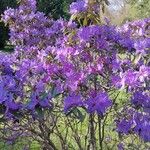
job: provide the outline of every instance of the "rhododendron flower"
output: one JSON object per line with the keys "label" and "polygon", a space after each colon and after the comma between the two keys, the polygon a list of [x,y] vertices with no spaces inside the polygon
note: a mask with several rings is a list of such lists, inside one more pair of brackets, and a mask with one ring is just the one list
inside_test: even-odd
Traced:
{"label": "rhododendron flower", "polygon": [[149,102],[150,104],[150,97],[147,95],[137,91],[137,92],[134,93],[132,99],[131,98],[131,103],[135,105],[136,106],[140,106],[141,108],[141,106],[145,107]]}
{"label": "rhododendron flower", "polygon": [[27,104],[26,108],[30,110],[34,110],[36,106],[41,106],[43,108],[48,108],[49,107],[50,108],[52,106],[50,102],[51,98],[51,95],[47,93],[43,93],[43,95],[39,95],[39,92],[38,94],[34,92],[34,93],[31,94],[30,100]]}
{"label": "rhododendron flower", "polygon": [[112,76],[111,79],[112,85],[113,85],[118,88],[121,88],[121,77],[116,75],[114,76]]}
{"label": "rhododendron flower", "polygon": [[10,8],[4,11],[4,16],[3,14],[2,19],[6,24],[9,20],[10,22],[10,19],[13,19],[11,18],[15,16],[15,9]]}
{"label": "rhododendron flower", "polygon": [[132,99],[131,100],[132,104],[136,105],[137,106],[142,106],[143,102],[144,99],[145,101],[145,98],[143,94],[139,92],[135,92],[137,93],[134,93]]}
{"label": "rhododendron flower", "polygon": [[80,95],[71,95],[67,97],[66,97],[64,101],[64,112],[66,113],[72,109],[72,108],[76,107],[83,106],[83,103]]}
{"label": "rhododendron flower", "polygon": [[135,119],[136,127],[135,125],[134,131],[146,142],[150,142],[150,122],[149,117],[143,115],[143,117],[141,114],[137,114],[136,118]]}
{"label": "rhododendron flower", "polygon": [[148,67],[143,65],[141,66],[140,67],[139,74],[139,78],[141,82],[144,82],[145,78],[149,77],[150,75],[150,67]]}
{"label": "rhododendron flower", "polygon": [[136,41],[135,40],[134,47],[135,48],[137,53],[140,53],[145,54],[146,46],[146,41],[144,40],[140,40],[140,39]]}
{"label": "rhododendron flower", "polygon": [[8,109],[13,110],[18,110],[22,108],[21,104],[17,103],[16,103],[12,100],[10,101],[6,101],[5,104]]}
{"label": "rhododendron flower", "polygon": [[2,104],[6,99],[8,93],[4,88],[4,83],[2,82],[0,82],[0,104]]}
{"label": "rhododendron flower", "polygon": [[36,2],[37,4],[36,0],[22,0],[22,4],[20,7],[22,8],[23,10],[24,7],[21,7],[21,6],[25,5],[23,6],[27,6],[26,10],[27,9],[31,9],[33,11],[37,10],[36,9]]}
{"label": "rhododendron flower", "polygon": [[123,88],[124,87],[126,86],[124,85],[132,86],[130,87],[137,86],[139,84],[138,79],[138,72],[130,70],[126,72],[123,77],[121,83]]}
{"label": "rhododendron flower", "polygon": [[91,36],[92,35],[88,32],[90,29],[90,27],[81,27],[83,28],[79,29],[78,34],[78,36],[82,43],[82,41],[89,41]]}
{"label": "rhododendron flower", "polygon": [[26,108],[29,110],[33,110],[33,112],[35,108],[38,103],[38,96],[34,93],[32,94],[31,95],[30,100],[27,105]]}
{"label": "rhododendron flower", "polygon": [[130,121],[128,121],[124,119],[118,122],[117,123],[117,128],[118,132],[126,134],[128,134],[131,129],[132,125],[132,122]]}
{"label": "rhododendron flower", "polygon": [[150,122],[146,122],[142,125],[141,132],[139,133],[141,138],[146,142],[150,142]]}
{"label": "rhododendron flower", "polygon": [[80,13],[86,11],[87,7],[87,3],[83,0],[78,0],[77,2],[73,2],[70,6],[70,13],[73,14]]}
{"label": "rhododendron flower", "polygon": [[100,115],[102,115],[106,112],[107,108],[111,106],[112,104],[111,100],[109,99],[107,93],[103,92],[99,92],[101,93],[98,93],[96,97],[90,98],[86,101],[87,106],[87,110],[89,113],[93,113],[96,112]]}

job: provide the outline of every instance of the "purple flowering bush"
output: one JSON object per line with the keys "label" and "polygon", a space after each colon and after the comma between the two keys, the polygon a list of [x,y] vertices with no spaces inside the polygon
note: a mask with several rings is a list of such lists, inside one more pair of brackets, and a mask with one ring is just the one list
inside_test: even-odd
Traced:
{"label": "purple flowering bush", "polygon": [[[91,15],[96,16],[99,8],[96,2],[86,1],[78,1],[71,4],[70,9],[72,16],[69,21],[61,19],[55,20],[36,10],[36,0],[20,0],[20,6],[16,9],[7,9],[2,17],[2,21],[10,27],[10,43],[14,46],[15,50],[12,54],[0,53],[0,122],[1,120],[0,133],[1,139],[8,144],[13,144],[19,139],[28,137],[32,141],[37,141],[43,149],[61,149],[65,150],[72,149],[88,150],[105,149],[110,149],[137,148],[144,145],[144,148],[150,148],[148,144],[150,141],[150,55],[150,44],[149,31],[150,19],[141,20],[129,23],[119,27],[113,26],[107,19],[105,24],[101,24],[95,17],[91,17]],[[83,24],[78,25],[76,18],[81,15],[84,18],[90,13],[90,23],[85,20]]]}

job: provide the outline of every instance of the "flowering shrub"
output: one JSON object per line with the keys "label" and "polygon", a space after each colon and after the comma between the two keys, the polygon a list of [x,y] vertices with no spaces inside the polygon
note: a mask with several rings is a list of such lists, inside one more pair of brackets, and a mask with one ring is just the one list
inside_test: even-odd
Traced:
{"label": "flowering shrub", "polygon": [[[112,26],[109,21],[102,25],[96,22],[91,19],[91,24],[84,22],[84,26],[78,26],[72,16],[69,22],[62,19],[55,21],[36,10],[36,0],[22,0],[18,9],[7,9],[1,19],[10,26],[10,42],[15,48],[15,52],[11,54],[0,54],[0,90],[0,95],[1,119],[4,119],[2,132],[3,139],[12,143],[20,137],[30,137],[42,144],[44,148],[51,149],[71,149],[76,146],[80,149],[103,149],[110,141],[116,143],[120,149],[124,145],[119,141],[123,141],[123,137],[135,135],[139,136],[144,142],[150,142],[150,95],[149,91],[150,83],[150,70],[149,53],[150,43],[148,30],[149,28],[150,20],[146,19],[142,21],[130,23],[120,27]],[[85,16],[89,10],[95,14],[90,8],[94,8],[96,3],[89,3],[86,1],[79,1],[70,5],[70,14],[84,13]],[[112,126],[111,131],[115,129],[118,133],[117,138],[107,140],[105,128],[110,128],[108,120],[111,119],[115,123],[116,127]],[[122,96],[123,92],[126,97],[123,104],[120,100],[124,99]],[[59,144],[55,144],[57,137],[59,140]],[[72,135],[73,137],[72,141],[69,140]],[[71,142],[76,142],[73,146]]]}

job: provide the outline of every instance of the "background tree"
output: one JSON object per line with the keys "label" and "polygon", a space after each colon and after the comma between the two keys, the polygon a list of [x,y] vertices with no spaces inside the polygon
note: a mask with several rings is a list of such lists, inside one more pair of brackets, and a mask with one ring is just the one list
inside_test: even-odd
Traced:
{"label": "background tree", "polygon": [[136,16],[139,18],[143,18],[150,17],[150,1],[148,0],[127,0],[127,3],[131,5],[131,7],[135,8],[137,12]]}
{"label": "background tree", "polygon": [[38,10],[43,12],[47,15],[51,14],[50,15],[55,19],[59,19],[58,18],[62,17],[67,19],[69,16],[68,12],[67,12],[69,8],[70,3],[71,3],[76,0],[39,0],[37,1],[38,5]]}
{"label": "background tree", "polygon": [[109,8],[109,9],[111,13],[112,17],[111,21],[116,24],[121,24],[125,23],[129,21],[137,20],[139,19],[146,18],[150,17],[150,1],[148,0],[110,0],[111,4]]}

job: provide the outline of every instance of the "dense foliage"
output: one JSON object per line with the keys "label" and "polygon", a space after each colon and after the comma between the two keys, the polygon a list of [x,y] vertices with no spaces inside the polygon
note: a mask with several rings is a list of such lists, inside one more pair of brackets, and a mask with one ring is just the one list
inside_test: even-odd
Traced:
{"label": "dense foliage", "polygon": [[[99,14],[100,7],[96,2],[86,1],[80,1],[72,3],[70,7],[71,19],[68,21],[62,19],[54,20],[36,9],[36,0],[21,0],[20,5],[17,9],[9,9],[4,12],[2,19],[5,24],[9,25],[10,31],[10,42],[15,48],[14,54],[0,54],[0,95],[1,119],[2,123],[1,128],[1,138],[7,142],[12,144],[21,137],[29,137],[37,141],[46,149],[78,149],[82,150],[87,149],[94,149],[112,148],[118,146],[119,150],[131,146],[136,149],[138,137],[144,142],[150,142],[150,95],[149,91],[150,87],[150,50],[150,41],[149,36],[150,20],[147,19],[129,23],[119,27],[113,26],[106,18],[106,23],[102,25],[97,17]],[[116,136],[112,137],[105,129],[115,132]],[[83,23],[76,21],[81,21],[78,16],[82,17]],[[126,137],[132,138],[132,142],[126,139]],[[144,144],[145,148],[149,148],[147,144]],[[127,98],[122,98],[124,94]]]}

